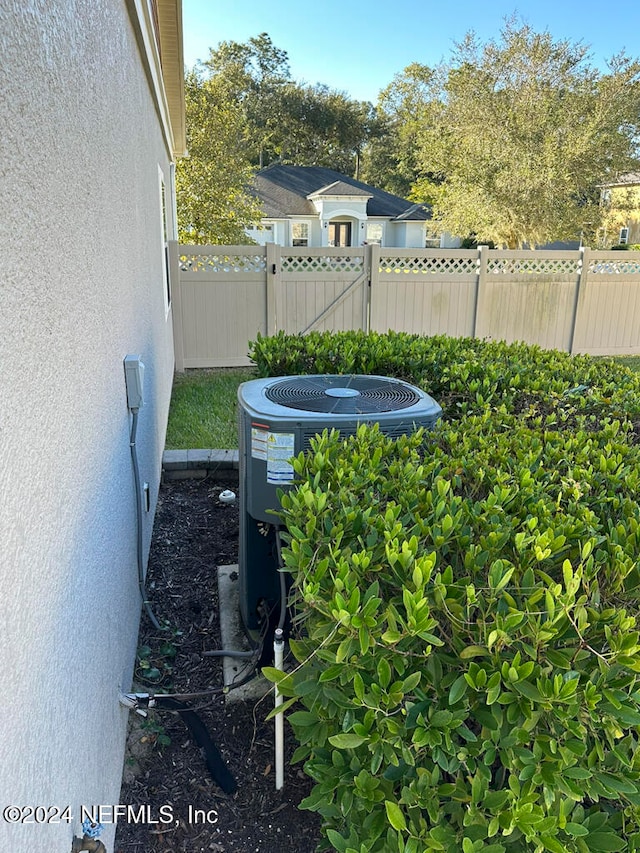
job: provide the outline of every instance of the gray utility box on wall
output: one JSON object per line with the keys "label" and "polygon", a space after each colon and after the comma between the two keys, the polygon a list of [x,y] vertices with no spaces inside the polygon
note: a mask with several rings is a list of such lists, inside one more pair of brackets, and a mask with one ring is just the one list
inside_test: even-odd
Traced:
{"label": "gray utility box on wall", "polygon": [[239,578],[241,615],[246,628],[251,634],[259,629],[261,622],[259,611],[263,603],[263,612],[271,611],[279,604],[278,566],[274,526],[279,522],[274,512],[281,508],[276,490],[289,487],[295,478],[289,459],[310,447],[310,440],[325,429],[338,429],[342,435],[354,434],[360,423],[377,423],[384,434],[396,436],[410,433],[421,427],[431,429],[441,414],[441,408],[430,396],[418,388],[396,379],[366,375],[328,375],[324,374],[257,379],[241,384],[238,390],[239,416],[239,478],[240,500]]}

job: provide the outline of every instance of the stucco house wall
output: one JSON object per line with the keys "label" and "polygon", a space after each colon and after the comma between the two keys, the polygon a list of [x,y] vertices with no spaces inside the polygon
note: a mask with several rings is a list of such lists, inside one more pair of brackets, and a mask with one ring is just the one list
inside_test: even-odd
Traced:
{"label": "stucco house wall", "polygon": [[[3,125],[0,137],[0,289],[3,297],[0,315],[0,528],[3,536],[0,551],[0,805],[70,807],[71,822],[23,825],[0,821],[0,851],[69,853],[73,834],[80,834],[80,805],[118,804],[128,712],[118,703],[118,690],[131,688],[141,601],[137,584],[135,491],[129,447],[131,419],[126,403],[123,358],[138,353],[146,366],[137,440],[141,477],[150,487],[150,511],[144,514],[144,553],[149,549],[173,370],[172,316],[165,289],[161,181],[164,176],[168,237],[175,233],[171,187],[173,153],[165,106],[158,97],[156,68],[146,60],[150,36],[147,3],[136,0],[80,0],[52,3],[48,0],[5,0],[0,6],[0,111]],[[115,827],[108,826],[101,839],[111,852]],[[179,1],[160,2],[180,15]]]}
{"label": "stucco house wall", "polygon": [[406,222],[399,222],[397,223],[389,223],[389,226],[392,231],[392,242],[389,244],[409,248],[425,248],[425,227],[424,223]]}
{"label": "stucco house wall", "polygon": [[624,242],[629,245],[640,244],[640,173],[629,173],[621,177],[618,183],[607,184],[601,190],[601,203],[605,209],[605,214],[600,241],[604,247]]}

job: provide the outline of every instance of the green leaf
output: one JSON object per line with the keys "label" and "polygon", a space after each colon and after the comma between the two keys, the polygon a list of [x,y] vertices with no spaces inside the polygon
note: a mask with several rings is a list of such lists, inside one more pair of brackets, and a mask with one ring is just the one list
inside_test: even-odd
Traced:
{"label": "green leaf", "polygon": [[590,850],[596,853],[617,853],[617,851],[624,851],[626,848],[626,841],[611,833],[603,832],[593,832],[588,835],[586,842]]}
{"label": "green leaf", "polygon": [[566,848],[556,840],[554,838],[544,835],[546,836],[540,836],[540,840],[544,845],[545,849],[551,851],[551,853],[567,853]]}
{"label": "green leaf", "polygon": [[462,660],[465,660],[480,656],[489,656],[489,652],[486,648],[475,645],[466,646],[460,653],[459,656]]}
{"label": "green leaf", "polygon": [[398,831],[406,831],[406,821],[403,812],[396,803],[385,799],[385,808],[388,820],[391,826]]}
{"label": "green leaf", "polygon": [[297,697],[292,698],[288,699],[280,705],[272,709],[269,713],[265,719],[270,720],[278,715],[283,713],[287,710],[293,705],[299,701]]}
{"label": "green leaf", "polygon": [[350,749],[358,747],[367,741],[367,738],[351,733],[342,733],[329,737],[329,742],[338,749]]}
{"label": "green leaf", "polygon": [[420,682],[422,675],[422,671],[418,670],[411,674],[404,679],[402,683],[402,689],[405,694],[410,692],[415,689]]}
{"label": "green leaf", "polygon": [[512,684],[513,689],[519,692],[527,698],[535,702],[545,702],[544,698],[540,693],[536,686],[526,681],[518,682]]}
{"label": "green leaf", "polygon": [[289,675],[281,670],[270,666],[264,666],[261,671],[265,678],[271,682],[280,685],[291,680]]}
{"label": "green leaf", "polygon": [[484,808],[491,810],[501,808],[507,801],[510,795],[509,791],[505,790],[489,792],[484,798],[483,803]]}
{"label": "green leaf", "polygon": [[460,675],[453,683],[450,688],[448,700],[449,705],[454,705],[465,695],[468,686],[464,675]]}
{"label": "green leaf", "polygon": [[382,634],[381,638],[382,642],[388,645],[393,645],[402,640],[403,634],[396,630],[388,629]]}
{"label": "green leaf", "polygon": [[345,838],[336,831],[332,829],[327,829],[326,834],[328,839],[334,848],[336,850],[340,853],[346,853],[349,843]]}
{"label": "green leaf", "polygon": [[568,822],[564,828],[566,833],[575,837],[584,836],[589,834],[588,829],[582,825],[570,822]]}
{"label": "green leaf", "polygon": [[299,710],[293,713],[288,717],[289,722],[294,726],[307,727],[313,727],[319,724],[320,721],[317,714],[312,712]]}
{"label": "green leaf", "polygon": [[435,712],[429,720],[429,724],[435,728],[442,727],[446,727],[453,720],[453,715],[450,711],[446,710],[440,710]]}
{"label": "green leaf", "polygon": [[633,794],[637,793],[637,786],[632,782],[621,778],[612,774],[603,772],[599,773],[595,773],[595,778],[599,781],[608,789],[620,794]]}
{"label": "green leaf", "polygon": [[386,658],[380,658],[378,662],[377,669],[378,680],[381,687],[386,690],[390,683],[391,679],[391,668]]}

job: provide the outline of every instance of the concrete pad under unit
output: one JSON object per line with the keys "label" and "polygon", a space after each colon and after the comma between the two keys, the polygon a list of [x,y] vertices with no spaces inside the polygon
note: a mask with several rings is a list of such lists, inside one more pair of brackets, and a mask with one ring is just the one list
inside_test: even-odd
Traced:
{"label": "concrete pad under unit", "polygon": [[[239,578],[238,565],[218,566],[218,581],[219,615],[222,646],[223,650],[251,651],[251,649],[242,625],[239,604]],[[230,690],[226,697],[227,702],[254,700],[262,697],[273,687],[261,674],[246,683]],[[254,665],[253,660],[249,660],[223,656],[223,682],[226,688],[242,682]]]}

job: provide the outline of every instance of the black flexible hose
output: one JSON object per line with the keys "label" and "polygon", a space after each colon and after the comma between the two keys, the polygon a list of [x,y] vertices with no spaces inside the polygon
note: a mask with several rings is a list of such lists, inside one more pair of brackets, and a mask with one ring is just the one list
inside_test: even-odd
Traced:
{"label": "black flexible hose", "polygon": [[177,712],[189,730],[196,744],[202,751],[208,770],[213,780],[225,793],[230,794],[234,793],[238,787],[235,779],[227,767],[218,748],[212,738],[206,726],[198,714],[182,702],[167,697],[156,699],[156,707]]}
{"label": "black flexible hose", "polygon": [[142,499],[142,494],[136,444],[138,417],[138,409],[132,409],[132,421],[130,437],[130,449],[134,475],[136,506],[137,540],[137,560],[138,584],[144,609],[154,628],[160,631],[161,627],[155,616],[147,599],[144,577],[143,538]]}

